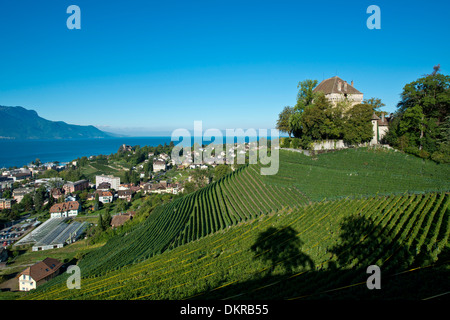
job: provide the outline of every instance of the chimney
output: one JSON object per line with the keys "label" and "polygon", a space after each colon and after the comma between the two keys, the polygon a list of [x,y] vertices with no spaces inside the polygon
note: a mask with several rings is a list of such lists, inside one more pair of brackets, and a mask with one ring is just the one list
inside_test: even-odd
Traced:
{"label": "chimney", "polygon": [[352,79],[351,84],[352,88],[354,85],[354,81]]}
{"label": "chimney", "polygon": [[382,113],[382,117],[381,120],[382,118],[382,123],[386,122],[385,121],[385,115],[386,114]]}

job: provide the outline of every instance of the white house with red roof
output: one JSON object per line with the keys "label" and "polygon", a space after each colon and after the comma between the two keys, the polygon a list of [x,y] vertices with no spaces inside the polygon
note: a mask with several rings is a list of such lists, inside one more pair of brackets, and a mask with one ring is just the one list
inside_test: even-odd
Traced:
{"label": "white house with red roof", "polygon": [[37,288],[40,284],[44,283],[59,274],[60,269],[63,264],[59,261],[55,259],[51,258],[47,258],[42,261],[35,264],[27,268],[19,274],[18,280],[19,282],[19,291],[29,291]]}

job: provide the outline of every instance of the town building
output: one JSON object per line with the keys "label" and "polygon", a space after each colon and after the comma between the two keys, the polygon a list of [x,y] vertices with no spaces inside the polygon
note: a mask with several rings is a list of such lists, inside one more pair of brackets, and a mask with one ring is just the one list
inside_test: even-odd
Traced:
{"label": "town building", "polygon": [[12,205],[16,202],[15,201],[14,199],[0,199],[0,210],[9,209],[11,209]]}
{"label": "town building", "polygon": [[102,204],[108,203],[112,203],[113,201],[113,194],[109,191],[101,191],[97,190],[95,193],[99,195],[99,202],[104,203]]}
{"label": "town building", "polygon": [[134,186],[132,183],[128,183],[128,184],[125,183],[120,185],[118,190],[127,190]]}
{"label": "town building", "polygon": [[163,160],[167,160],[171,158],[170,157],[169,155],[165,153],[162,153],[158,155],[158,158]]}
{"label": "town building", "polygon": [[128,189],[124,190],[120,190],[116,193],[118,193],[118,198],[120,199],[127,200],[125,201],[131,202],[133,194],[133,191],[131,189]]}
{"label": "town building", "polygon": [[50,209],[50,212],[51,218],[57,218],[68,217],[77,216],[81,211],[81,206],[79,202],[75,201],[69,201],[67,202],[54,204]]}
{"label": "town building", "polygon": [[96,176],[96,189],[98,189],[99,185],[104,182],[105,182],[109,183],[112,189],[117,190],[119,189],[120,183],[120,177],[115,177],[111,175],[98,175],[100,176]]}
{"label": "town building", "polygon": [[60,199],[59,198],[64,196],[64,191],[60,188],[53,188],[52,190],[51,188],[50,195],[56,200]]}
{"label": "town building", "polygon": [[35,180],[34,183],[35,187],[37,188],[41,186],[45,186],[47,188],[60,188],[64,185],[64,181],[62,178],[58,177],[55,177],[51,178],[44,178]]}
{"label": "town building", "polygon": [[64,200],[65,202],[76,201],[77,201],[77,199],[76,195],[70,195],[70,194],[66,196],[65,195]]}
{"label": "town building", "polygon": [[[104,191],[109,191],[107,190],[111,189],[111,184],[107,182],[103,182],[98,185],[97,190]],[[120,186],[119,189],[120,191]]]}
{"label": "town building", "polygon": [[6,176],[0,176],[0,191],[5,189],[9,189],[12,188],[14,181],[13,179]]}
{"label": "town building", "polygon": [[63,188],[66,194],[84,190],[89,188],[89,181],[87,180],[81,180],[74,182],[70,182],[70,181],[63,185]]}
{"label": "town building", "polygon": [[44,260],[33,265],[27,268],[19,274],[18,280],[19,284],[19,291],[29,291],[44,283],[58,275],[63,264],[63,263],[58,260],[51,258],[45,258]]}
{"label": "town building", "polygon": [[122,213],[115,215],[112,217],[111,222],[110,224],[112,228],[116,228],[119,227],[125,223],[133,218],[135,213],[132,211],[133,212]]}
{"label": "town building", "polygon": [[167,167],[166,166],[166,162],[163,160],[158,159],[153,162],[153,172],[165,171]]}
{"label": "town building", "polygon": [[176,184],[168,183],[166,181],[162,181],[158,183],[148,183],[143,186],[142,190],[144,194],[148,194],[153,193],[162,194],[166,193],[173,194],[177,194],[184,191],[184,189],[181,184],[175,183]]}
{"label": "town building", "polygon": [[18,202],[16,203],[20,203],[25,195],[28,194],[32,193],[34,190],[34,188],[18,188],[13,190],[13,198]]}
{"label": "town building", "polygon": [[12,178],[14,182],[19,181],[25,180],[30,178],[32,177],[31,173],[16,173],[18,174],[14,174],[9,177]]}

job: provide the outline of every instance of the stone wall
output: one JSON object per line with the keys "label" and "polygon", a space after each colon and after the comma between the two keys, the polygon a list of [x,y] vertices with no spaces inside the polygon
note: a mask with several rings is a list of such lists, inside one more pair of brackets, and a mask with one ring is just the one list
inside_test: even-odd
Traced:
{"label": "stone wall", "polygon": [[324,150],[332,150],[348,148],[348,147],[344,142],[343,140],[322,140],[324,141],[314,142],[313,145],[312,149],[315,151]]}

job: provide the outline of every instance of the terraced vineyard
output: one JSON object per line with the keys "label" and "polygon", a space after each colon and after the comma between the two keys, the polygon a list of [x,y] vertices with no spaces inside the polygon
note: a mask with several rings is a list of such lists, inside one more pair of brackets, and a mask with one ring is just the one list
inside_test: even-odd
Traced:
{"label": "terraced vineyard", "polygon": [[[309,157],[299,153],[280,150],[280,169],[276,175],[262,176],[262,181],[268,185],[285,187],[290,186],[299,188],[311,201],[320,201],[324,198],[334,199],[342,197],[363,195],[370,196],[377,194],[389,195],[402,193],[406,191],[412,192],[450,191],[450,166],[423,160],[416,157],[385,149],[376,149],[358,148],[323,154],[320,154],[317,158]],[[259,172],[258,166],[253,167]]]}
{"label": "terraced vineyard", "polygon": [[198,239],[215,232],[270,212],[274,212],[288,206],[294,207],[304,205],[309,202],[296,187],[266,186],[256,171],[244,167],[205,188],[181,198],[177,199],[169,204],[156,208],[145,222],[129,233],[114,238],[107,242],[105,246],[87,255],[79,264],[85,273],[91,276],[97,276],[111,270],[146,259],[154,255]]}
{"label": "terraced vineyard", "polygon": [[[275,212],[276,202],[266,202],[266,214],[262,214],[245,203],[238,200],[237,193],[225,188],[226,180],[209,189],[180,201],[191,204],[190,215],[186,218],[190,223],[174,237],[172,242],[181,242],[172,249],[136,264],[127,266],[95,278],[83,277],[81,290],[67,290],[65,283],[66,276],[62,276],[60,281],[52,281],[27,294],[27,299],[272,299],[358,298],[426,298],[448,291],[450,218],[449,211],[450,193],[409,194],[316,202],[308,205],[293,207],[283,207]],[[193,227],[208,217],[200,207],[210,204],[210,212],[219,212],[224,202],[214,201],[214,194],[223,201],[224,197],[217,196],[217,189],[227,193],[235,209],[215,220],[205,228]],[[382,290],[368,290],[365,283],[368,277],[366,267],[373,264],[379,265],[382,273]],[[238,173],[228,179],[243,179],[252,172]],[[238,224],[237,213],[245,221]],[[174,210],[175,204],[163,210]]]}
{"label": "terraced vineyard", "polygon": [[82,271],[82,290],[66,290],[66,275],[57,277],[24,297],[35,299],[159,299],[215,298],[272,299],[363,297],[374,298],[380,297],[380,292],[369,290],[365,286],[367,265],[379,265],[383,273],[383,298],[422,298],[439,294],[449,287],[449,211],[450,167],[385,150],[380,151],[361,148],[319,155],[316,159],[281,150],[279,173],[273,176],[260,176],[260,165],[250,165],[242,168],[202,189],[154,209],[146,220],[127,233],[115,236],[102,247],[88,253],[77,263]]}

